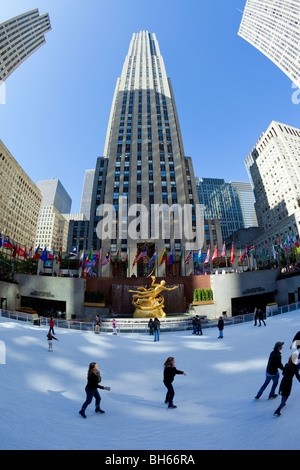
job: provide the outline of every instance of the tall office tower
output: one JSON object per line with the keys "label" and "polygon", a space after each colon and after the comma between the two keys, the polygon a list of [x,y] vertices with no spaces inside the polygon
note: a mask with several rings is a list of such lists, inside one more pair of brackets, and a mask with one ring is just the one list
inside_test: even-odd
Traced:
{"label": "tall office tower", "polygon": [[0,235],[9,237],[11,242],[14,242],[24,250],[33,247],[35,241],[38,218],[41,206],[42,196],[39,189],[20,166],[0,139]]}
{"label": "tall office tower", "polygon": [[263,229],[263,233],[256,242],[257,247],[264,252],[272,250],[272,245],[278,245],[279,238],[283,240],[292,239],[293,233],[296,237],[300,232],[300,130],[294,127],[277,122],[273,120],[268,128],[261,136],[245,160],[246,167],[251,176],[255,198],[255,206],[259,228]]}
{"label": "tall office tower", "polygon": [[235,186],[231,185],[231,183],[225,183],[224,179],[210,178],[204,178],[202,179],[196,178],[196,183],[198,194],[199,203],[204,205],[204,214],[205,220],[210,220],[219,219],[220,222],[223,240],[224,240],[237,230],[245,227],[243,212],[238,192]]}
{"label": "tall office tower", "polygon": [[238,195],[242,211],[244,223],[244,227],[247,228],[253,227],[257,227],[258,225],[255,209],[254,204],[255,206],[255,199],[251,183],[247,182],[231,181],[230,184],[233,188],[235,188]]}
{"label": "tall office tower", "polygon": [[299,60],[300,48],[300,5],[298,0],[247,0],[238,34],[264,54],[272,61],[300,88],[300,64]]}
{"label": "tall office tower", "polygon": [[50,20],[48,14],[39,15],[38,9],[34,9],[34,10],[24,13],[4,22],[0,24],[0,82],[4,80],[27,58],[41,46],[45,43],[45,39],[44,34],[50,30],[51,30]]}
{"label": "tall office tower", "polygon": [[81,200],[80,213],[85,215],[84,216],[89,220],[90,219],[91,211],[91,203],[93,191],[93,186],[95,175],[95,169],[92,170],[86,170]]}
{"label": "tall office tower", "polygon": [[36,247],[44,248],[46,246],[47,250],[51,250],[53,247],[56,251],[62,248],[63,252],[67,250],[67,243],[69,223],[63,215],[64,213],[69,214],[71,209],[71,205],[72,201],[66,190],[58,179],[52,178],[54,179],[48,180],[38,181],[37,186],[40,190],[42,195],[42,203],[38,223],[36,238]]}
{"label": "tall office tower", "polygon": [[[103,240],[102,254],[110,250],[112,254],[119,251],[123,261],[129,255],[129,268],[127,275],[147,275],[149,260],[156,249],[158,259],[165,248],[169,254],[173,248],[177,257],[188,246],[186,242],[189,237],[184,232],[181,236],[175,227],[187,228],[187,224],[182,225],[179,212],[171,214],[170,233],[153,234],[158,224],[150,209],[156,204],[160,206],[165,204],[165,208],[162,212],[164,222],[168,215],[168,210],[173,203],[182,209],[187,205],[192,208],[192,224],[195,228],[197,195],[191,159],[185,156],[174,98],[170,80],[167,76],[164,63],[155,34],[144,31],[133,35],[123,67],[121,76],[117,81],[110,114],[104,150],[104,159],[98,159],[94,187],[94,205],[97,188],[100,202],[101,191],[104,190],[105,203],[113,206],[118,216],[114,226],[116,230],[110,239]],[[145,247],[148,256],[132,268],[135,257]],[[156,274],[165,275],[166,267],[164,263],[156,266]],[[95,237],[97,228],[91,224],[90,230],[94,230],[94,250],[99,246],[99,240]],[[134,236],[130,233],[131,222],[136,224]],[[104,275],[109,274],[108,268],[103,267]],[[136,203],[143,206],[139,212]],[[135,220],[140,213],[141,221]]]}

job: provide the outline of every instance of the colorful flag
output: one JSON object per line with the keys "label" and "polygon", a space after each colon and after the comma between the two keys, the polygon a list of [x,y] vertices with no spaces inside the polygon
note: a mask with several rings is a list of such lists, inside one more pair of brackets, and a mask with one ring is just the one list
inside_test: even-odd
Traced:
{"label": "colorful flag", "polygon": [[254,245],[251,245],[249,249],[249,255],[253,254],[253,257],[255,253],[255,249]]}
{"label": "colorful flag", "polygon": [[185,265],[188,265],[190,261],[193,257],[193,251],[190,251],[185,261]]}
{"label": "colorful flag", "polygon": [[141,252],[139,254],[135,261],[136,263],[142,258],[147,256],[147,246],[145,246]]}
{"label": "colorful flag", "polygon": [[101,256],[101,249],[100,249],[96,259],[96,263],[95,263],[94,267],[98,267],[100,262]]}
{"label": "colorful flag", "polygon": [[213,262],[218,256],[218,249],[216,244],[215,246],[214,253],[212,258],[211,261]]}
{"label": "colorful flag", "polygon": [[135,266],[138,255],[138,249],[136,249],[135,259],[134,259],[133,263],[132,268]]}
{"label": "colorful flag", "polygon": [[276,261],[277,258],[276,253],[276,251],[273,243],[272,247],[273,257]]}
{"label": "colorful flag", "polygon": [[293,231],[292,234],[292,239],[295,246],[296,247],[298,247],[298,244],[297,239]]}
{"label": "colorful flag", "polygon": [[3,247],[7,249],[14,249],[14,246],[10,241],[8,237],[5,237],[4,240]]}
{"label": "colorful flag", "polygon": [[28,253],[28,257],[31,257],[32,256],[32,252],[33,248],[32,245]]}
{"label": "colorful flag", "polygon": [[48,260],[46,245],[45,247],[42,254],[41,258],[43,262],[47,261],[47,258]]}
{"label": "colorful flag", "polygon": [[115,265],[115,269],[117,267],[118,263],[118,262],[120,259],[119,251],[118,251],[116,256],[115,257],[115,261],[114,259]]}
{"label": "colorful flag", "polygon": [[172,251],[168,259],[167,260],[167,265],[171,266],[173,264],[174,260],[174,249],[172,249]]}
{"label": "colorful flag", "polygon": [[17,245],[14,245],[13,251],[12,254],[12,258],[15,259],[17,252],[18,254],[18,249]]}
{"label": "colorful flag", "polygon": [[226,256],[226,251],[225,242],[222,247],[221,256],[221,258],[225,256]]}
{"label": "colorful flag", "polygon": [[208,263],[210,259],[210,245],[207,252],[206,258],[204,262],[204,264]]}
{"label": "colorful flag", "polygon": [[38,246],[35,252],[33,259],[36,260],[41,258],[41,253],[40,255],[41,250],[39,246]]}
{"label": "colorful flag", "polygon": [[129,256],[128,251],[127,249],[126,260],[126,269],[128,269],[129,263]]}
{"label": "colorful flag", "polygon": [[84,251],[83,249],[81,256],[80,257],[79,264],[79,268],[81,268],[83,264],[84,256]]}
{"label": "colorful flag", "polygon": [[287,233],[287,242],[288,248],[290,251],[291,245],[291,243],[289,233]]}
{"label": "colorful flag", "polygon": [[49,256],[47,257],[51,260],[54,260],[55,256],[54,251],[54,246],[50,252],[49,251]]}
{"label": "colorful flag", "polygon": [[106,256],[103,262],[102,261],[102,266],[107,265],[110,261],[110,251],[108,251]]}
{"label": "colorful flag", "polygon": [[197,266],[200,266],[202,253],[202,249],[201,248],[198,250],[197,261]]}
{"label": "colorful flag", "polygon": [[160,266],[163,262],[163,261],[167,259],[167,256],[166,249],[164,249],[159,260],[159,264]]}
{"label": "colorful flag", "polygon": [[279,245],[282,250],[283,248],[282,242],[280,238],[278,238]]}
{"label": "colorful flag", "polygon": [[234,261],[234,246],[232,243],[231,256],[231,258],[230,261],[232,265]]}
{"label": "colorful flag", "polygon": [[84,264],[88,264],[88,263],[92,258],[93,250],[91,249],[85,261],[84,260]]}
{"label": "colorful flag", "polygon": [[73,247],[71,251],[69,253],[70,258],[72,256],[76,256],[78,255],[77,251],[77,247]]}
{"label": "colorful flag", "polygon": [[62,259],[62,247],[60,247],[58,255],[56,261],[58,262],[56,263],[61,263]]}
{"label": "colorful flag", "polygon": [[1,248],[3,244],[2,241],[2,236],[0,232],[0,246]]}
{"label": "colorful flag", "polygon": [[151,266],[152,262],[156,259],[156,251],[155,249],[154,253],[149,262],[149,266]]}
{"label": "colorful flag", "polygon": [[25,257],[26,249],[24,250],[19,246],[17,253],[20,257]]}

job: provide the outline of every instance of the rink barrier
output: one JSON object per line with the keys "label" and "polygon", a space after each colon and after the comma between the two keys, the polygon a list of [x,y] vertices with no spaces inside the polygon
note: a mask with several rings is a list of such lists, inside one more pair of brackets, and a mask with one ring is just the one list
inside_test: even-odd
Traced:
{"label": "rink barrier", "polygon": [[[117,333],[142,333],[149,334],[148,323],[149,319],[132,319],[116,319],[117,323]],[[49,327],[50,318],[27,313],[23,312],[11,311],[0,309],[0,316],[2,317],[30,323],[36,325]],[[192,330],[192,319],[195,315],[186,319],[182,318],[181,320],[168,318],[160,319],[160,332],[171,332]],[[72,320],[66,320],[55,318],[55,328],[71,329],[81,331],[95,331],[95,322],[88,322]],[[254,313],[248,313],[242,315],[230,317],[223,317],[225,326],[234,325],[254,321]],[[266,317],[274,316],[300,309],[300,302],[274,308],[266,314]],[[206,318],[201,320],[201,329],[217,327],[218,322],[218,318],[212,319]],[[101,326],[101,333],[113,333],[112,320],[107,321],[103,320]]]}

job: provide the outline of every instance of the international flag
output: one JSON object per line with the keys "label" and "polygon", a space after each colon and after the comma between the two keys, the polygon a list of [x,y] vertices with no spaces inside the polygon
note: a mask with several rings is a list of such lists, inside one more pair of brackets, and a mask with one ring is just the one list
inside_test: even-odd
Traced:
{"label": "international flag", "polygon": [[81,268],[83,264],[84,256],[84,251],[83,249],[81,256],[80,257],[79,264],[79,268]]}
{"label": "international flag", "polygon": [[283,248],[282,242],[280,238],[278,238],[279,245],[282,250]]}
{"label": "international flag", "polygon": [[88,263],[92,258],[93,250],[91,249],[84,263],[84,264],[88,264]]}
{"label": "international flag", "polygon": [[18,252],[17,254],[21,257],[24,257],[25,259],[26,249],[24,251],[19,245]]}
{"label": "international flag", "polygon": [[231,259],[230,260],[232,265],[234,261],[234,246],[232,243],[231,255]]}
{"label": "international flag", "polygon": [[8,237],[5,237],[4,240],[3,247],[7,249],[14,249],[14,246],[10,241]]}
{"label": "international flag", "polygon": [[115,257],[115,261],[114,259],[115,263],[115,269],[117,267],[118,263],[118,262],[120,259],[119,251],[118,251],[116,256]]}
{"label": "international flag", "polygon": [[50,252],[49,251],[49,256],[47,257],[51,260],[54,260],[55,257],[54,252],[54,246]]}
{"label": "international flag", "polygon": [[138,254],[138,250],[136,250],[135,258],[133,262],[132,269],[135,265],[137,260]]}
{"label": "international flag", "polygon": [[41,257],[41,253],[40,255],[41,250],[39,246],[38,246],[33,257],[34,260],[40,259]]}
{"label": "international flag", "polygon": [[276,261],[277,258],[276,253],[276,251],[273,243],[272,247],[273,257]]}
{"label": "international flag", "polygon": [[216,244],[215,246],[214,253],[211,261],[213,262],[218,256],[218,249]]}
{"label": "international flag", "polygon": [[14,245],[12,255],[12,257],[14,260],[18,252],[18,248],[17,245]]}
{"label": "international flag", "polygon": [[173,264],[174,260],[174,249],[172,249],[172,251],[168,259],[167,260],[167,265],[171,266]]}
{"label": "international flag", "polygon": [[221,256],[221,258],[225,256],[226,256],[226,251],[225,242],[222,247]]}
{"label": "international flag", "polygon": [[28,257],[32,257],[32,252],[33,248],[32,245],[28,253]]}
{"label": "international flag", "polygon": [[126,269],[128,269],[129,263],[129,255],[127,250],[126,259]]}
{"label": "international flag", "polygon": [[78,255],[77,248],[78,247],[73,247],[71,251],[69,253],[70,258],[72,256],[76,256]]}
{"label": "international flag", "polygon": [[57,258],[57,263],[61,263],[62,259],[62,247],[60,247]]}
{"label": "international flag", "polygon": [[298,244],[297,239],[293,231],[292,234],[292,239],[295,246],[296,247],[298,247]]}
{"label": "international flag", "polygon": [[190,251],[185,261],[185,265],[188,265],[190,261],[193,257],[193,251]]}
{"label": "international flag", "polygon": [[100,262],[101,256],[101,249],[100,249],[96,259],[96,263],[95,263],[94,267],[98,267]]}
{"label": "international flag", "polygon": [[106,256],[103,262],[102,261],[102,266],[107,265],[110,261],[110,251],[108,251]]}
{"label": "international flag", "polygon": [[245,259],[248,254],[247,244],[246,246],[245,244],[245,248],[242,258],[242,260],[246,260]]}
{"label": "international flag", "polygon": [[287,244],[289,251],[291,247],[290,235],[289,237],[289,231],[287,234]]}
{"label": "international flag", "polygon": [[255,248],[254,245],[251,245],[249,249],[249,255],[253,254],[254,256],[255,252]]}
{"label": "international flag", "polygon": [[167,257],[166,249],[164,249],[160,257],[159,261],[159,265],[161,265],[163,262],[164,261],[168,258]]}
{"label": "international flag", "polygon": [[156,251],[155,249],[154,253],[149,262],[149,266],[151,266],[152,263],[155,259],[156,261]]}
{"label": "international flag", "polygon": [[210,259],[210,245],[207,252],[206,258],[204,262],[204,264],[208,263]]}
{"label": "international flag", "polygon": [[2,236],[0,232],[0,246],[1,248],[3,244],[2,241]]}
{"label": "international flag", "polygon": [[197,266],[200,266],[202,253],[201,247],[198,251],[197,260]]}
{"label": "international flag", "polygon": [[147,246],[145,246],[141,252],[139,254],[135,261],[136,262],[137,262],[142,258],[147,256]]}
{"label": "international flag", "polygon": [[43,262],[47,261],[48,257],[47,255],[47,251],[46,247],[45,247],[41,256],[41,258]]}

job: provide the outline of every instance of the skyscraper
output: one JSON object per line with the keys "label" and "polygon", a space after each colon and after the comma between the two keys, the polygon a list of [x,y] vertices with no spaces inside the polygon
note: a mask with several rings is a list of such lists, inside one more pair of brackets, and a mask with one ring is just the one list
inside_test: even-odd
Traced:
{"label": "skyscraper", "polygon": [[50,30],[51,30],[50,20],[48,14],[39,15],[38,9],[35,9],[19,15],[0,24],[0,82],[6,79],[21,63],[41,46],[45,43],[45,39],[44,34]]}
{"label": "skyscraper", "polygon": [[[98,159],[94,183],[91,215],[95,223],[90,225],[93,235],[89,240],[94,249],[102,245],[102,251],[104,255],[110,250],[111,254],[119,252],[123,261],[128,254],[130,270],[127,274],[146,275],[148,263],[156,249],[158,259],[165,249],[169,253],[174,249],[175,256],[180,254],[182,249],[186,249],[186,240],[190,237],[175,230],[181,223],[179,211],[186,205],[191,209],[191,226],[196,227],[196,218],[195,205],[198,201],[191,159],[185,156],[176,107],[170,80],[167,76],[164,63],[155,34],[144,31],[133,35],[123,67],[121,76],[117,81],[110,114],[104,150],[104,157]],[[100,242],[98,222],[102,219],[98,211],[103,200],[107,204],[113,206],[117,217],[115,221],[113,235]],[[152,235],[157,228],[157,220],[151,212],[155,205],[161,206],[160,224],[170,216],[170,230],[156,237]],[[132,269],[136,255],[144,250],[148,252],[136,269]],[[156,274],[165,274],[165,264],[156,265]],[[130,235],[130,224],[135,217],[136,228],[134,236]],[[171,214],[167,211],[172,205],[176,205],[178,211]]]}
{"label": "skyscraper", "polygon": [[298,0],[247,0],[238,34],[264,54],[271,60],[300,88],[300,65],[299,61],[300,47],[300,4]]}
{"label": "skyscraper", "polygon": [[274,121],[272,121],[268,128],[261,136],[245,160],[246,167],[251,176],[255,197],[255,206],[259,228],[263,229],[263,233],[256,242],[257,247],[264,253],[271,252],[272,246],[278,245],[279,240],[292,239],[292,235],[298,236],[300,230],[300,129]]}

